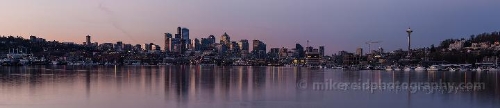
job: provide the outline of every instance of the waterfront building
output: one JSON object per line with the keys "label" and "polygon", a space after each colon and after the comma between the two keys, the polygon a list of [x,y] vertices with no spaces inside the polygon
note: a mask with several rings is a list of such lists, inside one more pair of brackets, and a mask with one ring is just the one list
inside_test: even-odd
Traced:
{"label": "waterfront building", "polygon": [[287,58],[291,56],[290,53],[292,52],[288,52],[290,51],[286,48],[284,47],[282,47],[279,52],[279,58]]}
{"label": "waterfront building", "polygon": [[357,48],[356,51],[355,55],[358,56],[362,56],[363,54],[363,49],[361,48]]}
{"label": "waterfront building", "polygon": [[309,47],[307,48],[311,50],[309,50],[305,52],[306,56],[305,61],[306,66],[311,67],[316,67],[320,65],[321,58],[320,53],[318,49],[314,49],[311,47]]}
{"label": "waterfront building", "polygon": [[297,58],[304,58],[305,57],[305,53],[304,48],[301,44],[297,43],[296,42],[295,48],[295,52],[294,56]]}

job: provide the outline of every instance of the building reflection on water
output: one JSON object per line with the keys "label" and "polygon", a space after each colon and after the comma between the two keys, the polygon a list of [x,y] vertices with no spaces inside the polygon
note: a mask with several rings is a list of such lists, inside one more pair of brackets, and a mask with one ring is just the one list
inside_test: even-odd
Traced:
{"label": "building reflection on water", "polygon": [[[465,106],[487,105],[498,106],[500,101],[499,76],[498,72],[400,72],[378,71],[353,71],[331,70],[311,70],[306,68],[286,67],[250,67],[244,66],[224,67],[209,65],[198,65],[194,66],[120,66],[96,67],[50,66],[16,67],[0,67],[0,105],[14,105],[33,104],[62,106],[60,103],[65,103],[69,106],[76,105],[84,107],[103,105],[104,101],[108,107],[118,104],[127,107],[153,106],[194,107],[293,107],[325,107],[331,105],[342,106],[365,107],[371,105],[383,105],[389,101],[394,102],[393,106],[404,107],[415,106],[423,102],[438,102],[444,104],[465,101]],[[483,82],[486,86],[486,90],[454,93],[436,93],[432,94],[403,92],[397,93],[385,91],[372,93],[365,91],[352,90],[348,91],[322,91],[298,88],[297,84],[305,81],[308,85],[313,85],[313,82],[324,82],[326,78],[338,82],[371,82],[376,83],[391,82]],[[342,104],[345,103],[356,103],[351,101],[356,101],[363,104]],[[437,104],[435,106],[448,106]]]}

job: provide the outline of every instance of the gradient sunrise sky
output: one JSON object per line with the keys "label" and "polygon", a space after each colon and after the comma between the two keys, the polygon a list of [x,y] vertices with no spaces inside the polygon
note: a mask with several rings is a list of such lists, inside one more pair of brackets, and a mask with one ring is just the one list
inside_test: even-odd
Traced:
{"label": "gradient sunrise sky", "polygon": [[308,39],[313,46],[325,45],[327,54],[335,53],[340,50],[354,51],[358,46],[367,49],[366,41],[384,41],[371,47],[382,47],[389,51],[401,48],[406,48],[406,30],[410,25],[413,30],[413,47],[426,47],[432,44],[438,44],[442,39],[468,37],[473,34],[500,30],[500,19],[499,8],[500,0],[1,0],[0,5],[0,35],[20,35],[26,37],[33,35],[51,40],[82,43],[87,35],[93,36],[92,40],[100,43],[121,41],[134,44],[155,43],[163,46],[163,32],[175,33],[176,27],[180,26],[190,28],[191,39],[206,37],[212,34],[219,40],[221,35],[226,32],[230,35],[232,40],[246,39],[250,40],[257,39],[264,41],[269,47],[292,47],[298,42],[305,46]]}

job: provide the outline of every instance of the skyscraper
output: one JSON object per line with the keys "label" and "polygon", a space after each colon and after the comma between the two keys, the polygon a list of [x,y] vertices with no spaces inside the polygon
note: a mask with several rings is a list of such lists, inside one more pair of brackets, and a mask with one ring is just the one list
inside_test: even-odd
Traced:
{"label": "skyscraper", "polygon": [[181,31],[182,41],[184,42],[183,47],[184,50],[182,51],[185,51],[185,49],[190,49],[191,47],[191,41],[189,37],[189,29],[187,28],[182,28]]}
{"label": "skyscraper", "polygon": [[239,45],[241,50],[244,51],[244,50],[249,51],[249,45],[248,40],[244,39],[242,39],[241,41],[240,39]]}
{"label": "skyscraper", "polygon": [[319,51],[320,57],[323,57],[325,55],[325,51],[324,46],[319,46]]}
{"label": "skyscraper", "polygon": [[242,58],[246,58],[249,53],[249,45],[248,40],[244,39],[240,40],[239,44],[241,51],[240,49],[241,56]]}
{"label": "skyscraper", "polygon": [[88,35],[86,37],[86,45],[91,46],[92,45],[91,41],[91,37],[92,36]]}
{"label": "skyscraper", "polygon": [[170,33],[165,33],[165,37],[163,38],[165,38],[164,43],[164,48],[165,52],[170,52],[171,50],[171,44],[172,34]]}
{"label": "skyscraper", "polygon": [[257,58],[264,58],[266,55],[266,46],[267,48],[266,44],[259,40],[253,40],[253,49],[252,54]]}
{"label": "skyscraper", "polygon": [[221,37],[220,41],[220,45],[221,44],[229,45],[231,43],[229,35],[225,32]]}
{"label": "skyscraper", "polygon": [[301,44],[297,43],[296,42],[295,50],[295,54],[296,52],[295,57],[298,58],[303,58],[305,55],[304,48]]}
{"label": "skyscraper", "polygon": [[123,42],[121,41],[119,41],[115,44],[114,49],[115,47],[115,51],[123,51]]}
{"label": "skyscraper", "polygon": [[144,48],[146,51],[150,51],[154,50],[153,46],[154,47],[156,46],[152,43],[145,43],[144,46],[145,44]]}
{"label": "skyscraper", "polygon": [[201,49],[201,44],[199,39],[197,38],[195,38],[192,43],[192,47],[194,51],[200,51]]}
{"label": "skyscraper", "polygon": [[215,44],[216,40],[215,36],[214,35],[210,35],[208,38],[208,39],[211,44]]}
{"label": "skyscraper", "polygon": [[259,50],[260,40],[253,40],[253,46],[252,44],[253,48],[253,51],[251,52],[255,52]]}
{"label": "skyscraper", "polygon": [[238,42],[234,41],[232,41],[230,45],[231,45],[230,48],[231,51],[233,55],[239,56],[240,52],[240,48]]}

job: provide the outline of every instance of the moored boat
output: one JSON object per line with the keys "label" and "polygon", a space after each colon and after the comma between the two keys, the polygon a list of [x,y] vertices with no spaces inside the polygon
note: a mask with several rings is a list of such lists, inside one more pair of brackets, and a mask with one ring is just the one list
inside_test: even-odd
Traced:
{"label": "moored boat", "polygon": [[426,71],[426,68],[421,66],[419,66],[415,68],[415,71]]}

